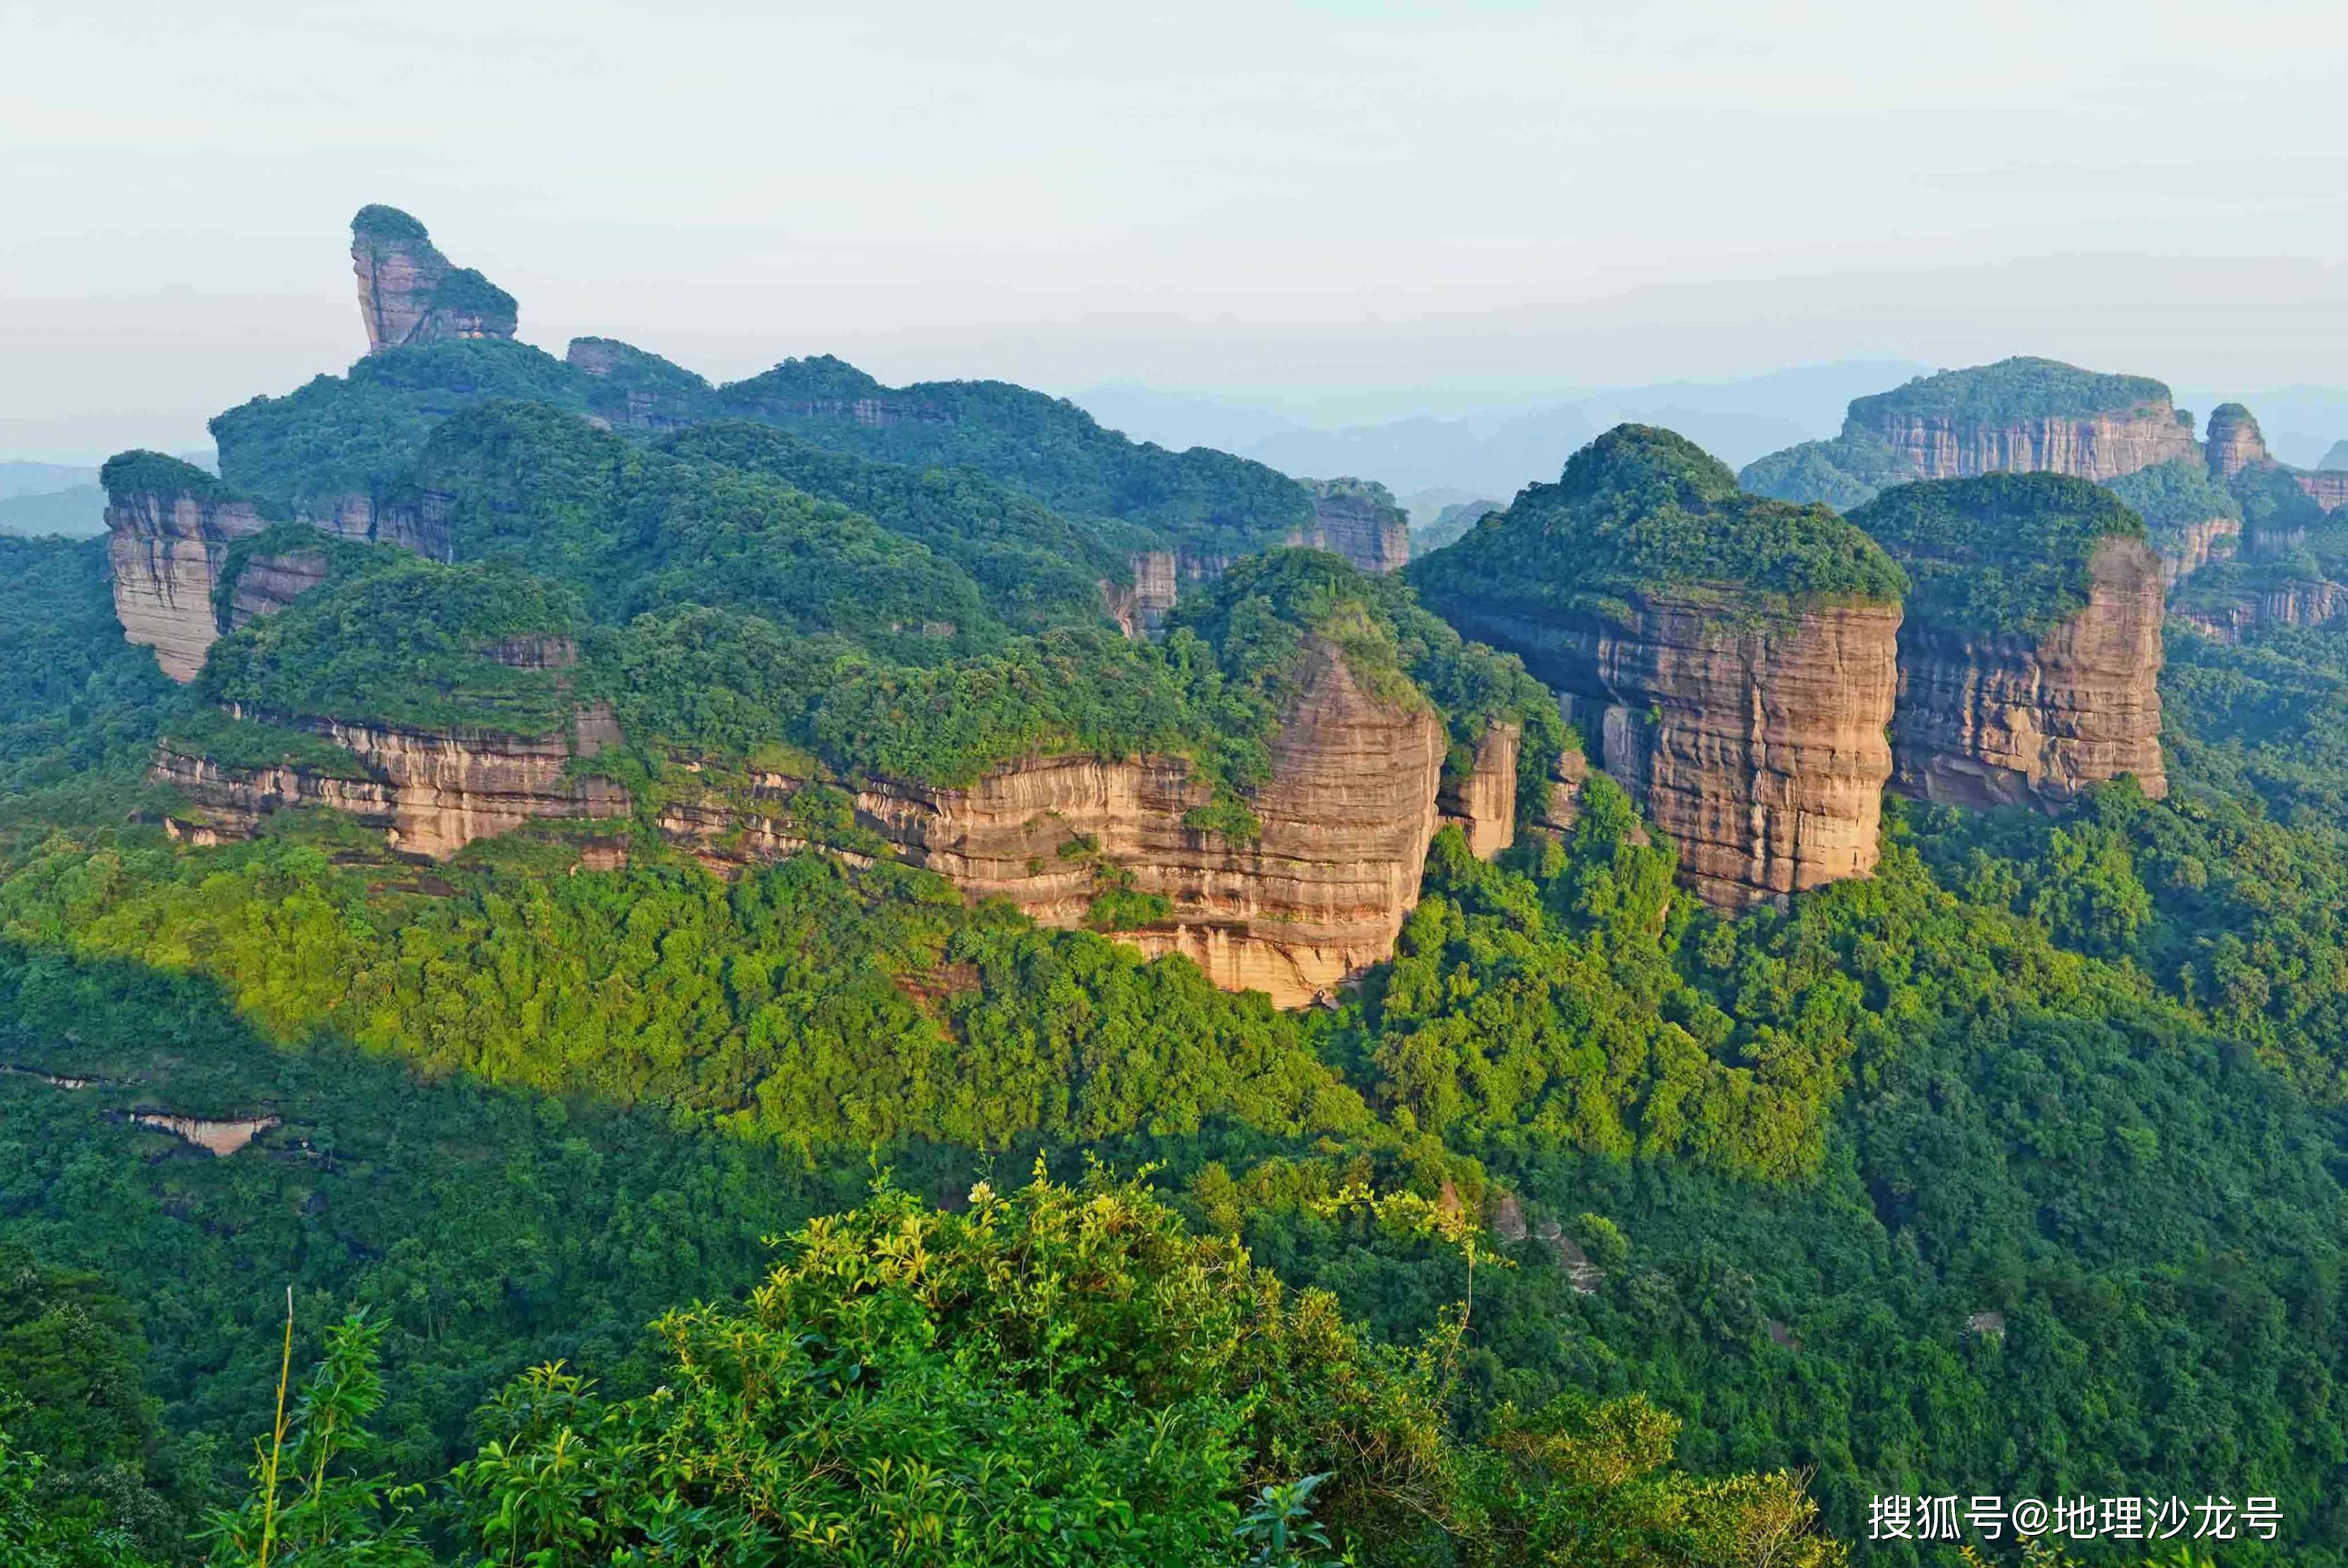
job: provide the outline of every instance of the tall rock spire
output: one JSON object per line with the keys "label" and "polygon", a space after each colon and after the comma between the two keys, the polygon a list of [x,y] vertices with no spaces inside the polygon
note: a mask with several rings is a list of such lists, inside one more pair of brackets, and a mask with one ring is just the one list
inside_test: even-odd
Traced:
{"label": "tall rock spire", "polygon": [[433,245],[423,224],[407,213],[386,205],[368,205],[354,217],[352,253],[362,319],[368,336],[369,353],[463,338],[512,338],[517,323],[517,302],[474,269],[456,267]]}

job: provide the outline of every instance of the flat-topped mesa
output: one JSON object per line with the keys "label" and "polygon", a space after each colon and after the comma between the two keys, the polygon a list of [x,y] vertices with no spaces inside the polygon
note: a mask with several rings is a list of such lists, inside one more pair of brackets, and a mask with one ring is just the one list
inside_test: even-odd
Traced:
{"label": "flat-topped mesa", "polygon": [[374,204],[361,209],[352,220],[352,255],[369,353],[467,338],[512,338],[519,314],[516,301],[474,269],[456,267],[434,246],[424,225],[398,209]]}
{"label": "flat-topped mesa", "polygon": [[1975,477],[1985,473],[2044,471],[2098,481],[2199,452],[2188,416],[2178,414],[2167,386],[2151,378],[2096,374],[2050,360],[2018,357],[1986,366],[1944,373],[1850,403],[1848,422],[1871,432],[1930,479]]}
{"label": "flat-topped mesa", "polygon": [[2051,472],[2101,481],[2181,457],[2202,458],[2189,415],[2175,409],[2168,387],[2151,378],[2098,374],[2043,358],[2015,357],[1987,365],[1923,376],[1889,392],[1851,401],[1841,435],[1830,441],[1807,443],[1755,460],[1740,477],[1746,487],[1779,499],[1823,502],[1847,512],[1892,486],[1924,479],[1963,477],[1995,472]]}
{"label": "flat-topped mesa", "polygon": [[1912,584],[1899,640],[1900,698],[1892,730],[1895,789],[1918,798],[1970,805],[2060,805],[2094,783],[2133,774],[2147,795],[2166,794],[2157,683],[2162,660],[2163,572],[2139,517],[2106,488],[2062,476],[2032,474],[1912,484],[1888,491],[1850,517],[1907,569]]}
{"label": "flat-topped mesa", "polygon": [[1406,564],[1409,556],[1408,515],[1383,484],[1352,477],[1303,481],[1312,497],[1313,522],[1292,534],[1288,542],[1335,552],[1362,570],[1376,573],[1392,572]]}
{"label": "flat-topped mesa", "polygon": [[2257,421],[2246,405],[2230,402],[2212,410],[2209,417],[2205,447],[2207,466],[2214,477],[2223,484],[2250,467],[2271,466],[2273,462]]}
{"label": "flat-topped mesa", "polygon": [[128,641],[154,649],[163,672],[182,682],[194,679],[218,633],[214,597],[232,541],[263,533],[270,527],[254,504],[200,468],[160,454],[134,450],[111,458],[100,471],[108,497],[108,555],[116,611]]}
{"label": "flat-topped mesa", "polygon": [[1885,730],[1892,712],[1903,575],[1878,547],[1825,507],[1769,501],[1740,491],[1727,468],[1672,432],[1625,425],[1572,457],[1559,484],[1530,487],[1507,512],[1408,569],[1422,599],[1469,636],[1519,655],[1531,673],[1554,687],[1599,761],[1680,846],[1682,876],[1713,907],[1729,911],[1874,869],[1881,791],[1892,767]]}

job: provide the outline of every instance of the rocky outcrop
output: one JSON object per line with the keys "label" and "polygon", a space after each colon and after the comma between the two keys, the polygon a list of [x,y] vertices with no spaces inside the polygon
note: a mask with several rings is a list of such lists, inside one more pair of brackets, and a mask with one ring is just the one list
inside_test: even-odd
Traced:
{"label": "rocky outcrop", "polygon": [[2206,461],[2212,476],[2223,483],[2247,469],[2273,462],[2256,419],[2243,405],[2230,402],[2212,410],[2207,425]]}
{"label": "rocky outcrop", "polygon": [[396,209],[375,205],[364,208],[354,217],[352,253],[360,309],[371,354],[394,348],[469,338],[512,338],[517,325],[517,302],[475,270],[457,268],[433,245],[422,223]]}
{"label": "rocky outcrop", "polygon": [[1884,728],[1893,714],[1899,609],[1888,606],[1823,607],[1776,616],[1733,612],[1702,594],[1658,591],[1637,596],[1619,616],[1579,611],[1544,620],[1461,607],[1451,614],[1463,634],[1519,654],[1531,672],[1558,691],[1567,715],[1594,744],[1598,764],[1625,785],[1658,827],[1680,845],[1683,874],[1709,905],[1727,911],[1873,870],[1882,790],[1892,766]]}
{"label": "rocky outcrop", "polygon": [[572,776],[567,768],[573,755],[591,756],[618,739],[607,709],[589,708],[580,712],[570,732],[532,738],[482,732],[423,732],[386,725],[325,721],[293,724],[345,749],[353,766],[332,774],[304,764],[235,767],[164,742],[150,776],[178,791],[187,806],[168,823],[174,835],[201,844],[251,837],[267,815],[293,805],[335,808],[383,833],[394,851],[443,860],[476,839],[499,835],[534,821],[556,818],[611,818],[630,809],[626,793],[599,778]]}
{"label": "rocky outcrop", "polygon": [[230,630],[240,629],[256,618],[280,610],[327,579],[332,567],[324,551],[297,551],[253,558],[243,564],[230,592]]}
{"label": "rocky outcrop", "polygon": [[1150,636],[1159,631],[1178,600],[1179,580],[1177,554],[1171,551],[1136,552],[1130,559],[1132,579],[1128,586],[1104,580],[1100,586],[1109,611],[1128,637]]}
{"label": "rocky outcrop", "polygon": [[1917,798],[1975,806],[2062,804],[2093,783],[2133,774],[2148,795],[2165,795],[2167,784],[2159,740],[2163,564],[2141,539],[2106,538],[2090,559],[2086,607],[2043,635],[1983,633],[1936,621],[1912,609],[1900,634],[1900,697],[1892,729],[1895,789]]}
{"label": "rocky outcrop", "polygon": [[[1193,825],[1213,796],[1180,758],[1045,757],[997,769],[966,789],[876,780],[846,791],[803,774],[761,771],[664,802],[657,822],[664,834],[716,868],[746,866],[837,840],[835,804],[905,861],[951,877],[971,897],[1003,897],[1039,921],[1065,927],[1086,922],[1107,881],[1166,900],[1166,917],[1117,936],[1149,953],[1183,952],[1226,989],[1262,989],[1282,1006],[1305,1002],[1386,956],[1416,891],[1436,812],[1446,741],[1432,712],[1385,705],[1357,682],[1333,644],[1321,643],[1273,743],[1272,776],[1247,799],[1261,832],[1247,839]],[[294,765],[236,769],[166,745],[153,774],[186,799],[173,831],[203,842],[252,835],[267,814],[294,804],[334,806],[384,832],[402,852],[444,859],[472,841],[546,819],[614,819],[632,810],[624,791],[567,765],[617,739],[607,712],[584,711],[572,733],[533,740],[341,723],[303,725],[352,753],[347,777]],[[1496,778],[1505,741],[1487,741]]]}
{"label": "rocky outcrop", "polygon": [[1464,777],[1447,777],[1438,796],[1438,815],[1442,825],[1459,826],[1473,854],[1487,860],[1509,846],[1515,837],[1521,726],[1512,722],[1498,722],[1488,726],[1479,743],[1471,772]]}
{"label": "rocky outcrop", "polygon": [[390,544],[446,563],[452,556],[444,516],[416,505],[382,505],[367,495],[354,493],[334,497],[330,509],[302,512],[296,518],[320,532],[353,542]]}
{"label": "rocky outcrop", "polygon": [[1311,526],[1290,534],[1288,543],[1333,551],[1365,571],[1383,573],[1399,569],[1409,559],[1408,516],[1382,484],[1348,477],[1322,481],[1303,481],[1312,496],[1313,520]]}
{"label": "rocky outcrop", "polygon": [[2231,558],[2242,534],[2240,518],[2219,516],[2163,532],[2156,543],[2160,560],[2164,589],[2174,589],[2180,581],[2211,563]]}
{"label": "rocky outcrop", "polygon": [[660,356],[612,338],[582,337],[570,341],[565,363],[589,379],[591,416],[607,425],[660,433],[682,429],[711,417],[711,390],[705,379]]}
{"label": "rocky outcrop", "polygon": [[183,682],[194,679],[219,633],[213,596],[233,540],[262,534],[269,526],[251,501],[233,496],[201,469],[152,453],[129,453],[111,460],[102,471],[108,492],[108,559],[117,615],[129,642],[152,648],[165,674]]}
{"label": "rocky outcrop", "polygon": [[2293,477],[2301,488],[2326,512],[2336,510],[2348,502],[2348,469],[2327,467],[2317,471],[2296,473]]}
{"label": "rocky outcrop", "polygon": [[2232,644],[2260,627],[2277,625],[2314,626],[2328,624],[2348,610],[2348,587],[2322,580],[2290,580],[2262,585],[2211,602],[2190,603],[2174,610],[2177,617],[2218,641]]}
{"label": "rocky outcrop", "polygon": [[2140,410],[2084,417],[2039,416],[1996,424],[1972,423],[1949,416],[1889,413],[1873,433],[1929,479],[1968,477],[1993,472],[2047,471],[2091,480],[2106,479],[2199,452],[2191,428],[2177,420],[2174,410],[2165,401]]}

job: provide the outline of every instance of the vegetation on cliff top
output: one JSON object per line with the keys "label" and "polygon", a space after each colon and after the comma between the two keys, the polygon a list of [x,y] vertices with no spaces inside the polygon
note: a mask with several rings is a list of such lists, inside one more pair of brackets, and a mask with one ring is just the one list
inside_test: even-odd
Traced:
{"label": "vegetation on cliff top", "polygon": [[1913,380],[1891,391],[1854,399],[1849,406],[1849,425],[1879,430],[1895,415],[1944,420],[1969,425],[2000,425],[2043,418],[2088,418],[2102,415],[2126,415],[2170,403],[2170,391],[2165,384],[2148,377],[2094,373],[2056,361],[2018,355],[1989,365],[1944,372]]}
{"label": "vegetation on cliff top", "polygon": [[2205,461],[2187,456],[2103,481],[2106,487],[2141,517],[2156,536],[2166,538],[2193,525],[2221,518],[2240,519],[2243,513],[2240,501],[2212,477]]}
{"label": "vegetation on cliff top", "polygon": [[1870,431],[1851,427],[1831,440],[1806,443],[1756,459],[1738,474],[1738,484],[1746,490],[1776,499],[1797,503],[1821,503],[1845,514],[1869,500],[1887,487],[1922,478],[1920,468]]}
{"label": "vegetation on cliff top", "polygon": [[1504,514],[1407,569],[1409,579],[1437,611],[1488,605],[1537,613],[1564,610],[1620,610],[1625,600],[1661,589],[1720,595],[1735,605],[1775,611],[1818,602],[1897,602],[1907,585],[1900,569],[1869,538],[1822,506],[1797,506],[1741,492],[1730,470],[1682,436],[1652,427],[1627,425],[1610,431],[1570,458],[1560,483],[1529,487]]}
{"label": "vegetation on cliff top", "polygon": [[761,375],[719,388],[718,402],[727,411],[779,425],[823,444],[890,462],[973,468],[1023,490],[1071,517],[1119,518],[1148,527],[1200,554],[1233,556],[1272,546],[1312,519],[1304,487],[1263,465],[1203,447],[1176,454],[1106,429],[1073,404],[1004,382],[926,383],[891,389],[835,357],[786,361]]}
{"label": "vegetation on cliff top", "polygon": [[243,499],[241,493],[211,473],[181,459],[150,450],[134,449],[113,456],[100,467],[100,485],[112,497],[139,495],[168,497],[185,495],[205,501]]}
{"label": "vegetation on cliff top", "polygon": [[1888,490],[1850,515],[1850,523],[1863,529],[1905,569],[1911,581],[1906,613],[1921,621],[1991,632],[2044,632],[2069,619],[2087,605],[2091,558],[2106,538],[2145,538],[2144,520],[2111,491],[2088,481],[2044,473],[1997,473],[1972,478],[1910,483]]}
{"label": "vegetation on cliff top", "polygon": [[355,235],[423,244],[429,244],[428,232],[422,222],[402,210],[386,204],[370,204],[361,207],[352,219],[351,227]]}
{"label": "vegetation on cliff top", "polygon": [[347,494],[383,499],[403,479],[435,425],[462,408],[496,397],[520,399],[582,411],[588,402],[579,374],[541,350],[508,339],[457,340],[371,354],[355,364],[345,376],[321,375],[281,398],[258,397],[216,416],[211,424],[225,481],[292,512],[326,515]]}

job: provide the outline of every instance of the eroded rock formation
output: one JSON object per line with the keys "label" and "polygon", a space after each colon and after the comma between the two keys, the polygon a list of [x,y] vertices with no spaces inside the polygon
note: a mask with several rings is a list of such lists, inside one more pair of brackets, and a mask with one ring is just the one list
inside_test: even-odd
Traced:
{"label": "eroded rock formation", "polygon": [[2178,617],[2215,640],[2231,644],[2259,627],[2273,625],[2318,626],[2331,622],[2348,609],[2348,587],[2324,580],[2292,579],[2256,585],[2231,596],[2211,596],[2209,602],[2183,604],[2175,611]]}
{"label": "eroded rock formation", "polygon": [[1290,535],[1289,543],[1333,551],[1365,571],[1383,573],[1398,569],[1409,559],[1408,516],[1382,484],[1353,478],[1304,482],[1312,496],[1313,520],[1311,526]]}
{"label": "eroded rock formation", "polygon": [[2272,461],[2257,420],[2244,405],[2231,402],[2211,410],[2207,427],[2206,460],[2212,476],[2223,483],[2249,468],[2267,465]]}
{"label": "eroded rock formation", "polygon": [[2191,427],[2179,423],[2165,398],[2143,408],[2081,417],[2042,415],[1993,424],[1970,422],[1946,415],[1888,413],[1874,433],[1928,478],[1968,477],[1993,472],[2046,471],[2093,480],[2110,478],[2198,452]]}
{"label": "eroded rock formation", "polygon": [[592,708],[580,712],[570,733],[530,738],[480,732],[423,732],[386,725],[320,721],[294,724],[348,751],[353,765],[335,773],[292,763],[255,768],[228,765],[166,742],[160,750],[151,777],[178,790],[189,808],[168,824],[175,835],[202,844],[251,837],[268,815],[292,805],[334,807],[384,833],[393,850],[443,860],[476,839],[498,835],[534,821],[554,818],[611,818],[630,809],[626,793],[599,777],[572,777],[566,769],[573,755],[591,756],[618,738],[607,710]]}
{"label": "eroded rock formation", "polygon": [[1681,851],[1683,874],[1710,906],[1728,911],[1874,869],[1882,788],[1892,769],[1885,728],[1893,712],[1900,610],[1890,606],[1821,607],[1777,617],[1734,613],[1707,597],[1660,591],[1637,596],[1619,617],[1583,612],[1538,620],[1505,612],[1455,609],[1450,616],[1464,634],[1520,654],[1530,672],[1558,690],[1568,718],[1581,728],[1602,769],[1621,782]]}
{"label": "eroded rock formation", "polygon": [[2211,563],[2231,558],[2241,535],[2241,519],[2220,516],[2188,524],[2169,532],[2161,541],[2158,548],[2164,589],[2174,589],[2180,581]]}
{"label": "eroded rock formation", "polygon": [[456,267],[433,245],[424,226],[408,214],[388,207],[371,204],[354,217],[352,253],[360,309],[371,353],[464,338],[512,338],[517,325],[517,302],[475,270]]}
{"label": "eroded rock formation", "polygon": [[[1440,722],[1426,709],[1388,707],[1357,682],[1333,645],[1321,643],[1272,745],[1272,775],[1248,798],[1262,832],[1251,841],[1188,824],[1213,797],[1181,759],[1054,757],[998,769],[967,789],[878,780],[846,793],[854,825],[878,835],[906,861],[948,876],[972,897],[1002,897],[1045,923],[1068,927],[1086,920],[1106,876],[1130,877],[1130,890],[1168,899],[1167,918],[1117,936],[1149,953],[1183,952],[1226,989],[1262,989],[1282,1005],[1299,1005],[1386,956],[1416,891],[1436,815],[1445,743]],[[617,739],[607,714],[590,710],[569,734],[530,740],[487,734],[430,734],[383,726],[322,723],[304,726],[352,753],[346,777],[300,765],[238,769],[165,746],[154,772],[189,802],[173,830],[203,842],[251,835],[269,813],[294,804],[334,806],[386,833],[396,849],[443,859],[471,841],[545,819],[613,819],[632,810],[623,790],[566,765]],[[714,867],[742,866],[828,841],[817,820],[836,792],[809,776],[763,771],[664,803],[661,830]],[[1496,778],[1513,735],[1486,744]],[[1475,827],[1488,844],[1493,829],[1479,804]]]}
{"label": "eroded rock formation", "polygon": [[218,632],[214,596],[232,541],[263,533],[269,526],[252,502],[226,491],[204,471],[153,453],[129,453],[111,460],[102,472],[108,493],[108,558],[117,614],[129,642],[152,648],[164,672],[183,683],[197,675]]}
{"label": "eroded rock formation", "polygon": [[1473,854],[1488,860],[1514,841],[1521,726],[1505,721],[1490,725],[1479,742],[1471,773],[1463,778],[1447,778],[1437,799],[1441,823],[1460,827]]}
{"label": "eroded rock formation", "polygon": [[2301,488],[2326,512],[2336,510],[2348,502],[2348,470],[2327,467],[2317,471],[2296,473],[2294,477]]}
{"label": "eroded rock formation", "polygon": [[2163,563],[2141,540],[2112,537],[2092,556],[2086,608],[2042,635],[1979,632],[1911,613],[1900,636],[1900,690],[1892,732],[1896,788],[1913,797],[1974,806],[2062,804],[2091,784],[2132,774],[2150,796],[2165,795],[2167,784],[2159,737]]}

